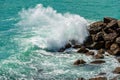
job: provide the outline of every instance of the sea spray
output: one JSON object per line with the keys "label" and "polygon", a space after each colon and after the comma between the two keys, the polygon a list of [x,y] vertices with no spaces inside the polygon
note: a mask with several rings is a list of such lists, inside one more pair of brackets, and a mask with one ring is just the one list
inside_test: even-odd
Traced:
{"label": "sea spray", "polygon": [[24,31],[29,29],[29,31],[34,32],[36,34],[38,34],[38,37],[32,37],[31,39],[34,44],[36,40],[36,44],[41,48],[43,48],[43,44],[45,49],[46,48],[50,50],[57,50],[65,45],[69,40],[73,40],[73,39],[77,41],[81,44],[85,39],[88,35],[87,28],[88,22],[82,17],[78,15],[67,13],[63,14],[59,13],[57,13],[57,11],[50,7],[45,8],[40,4],[39,4],[34,8],[30,8],[27,10],[23,9],[19,14],[21,19],[18,24],[19,25],[23,27]]}

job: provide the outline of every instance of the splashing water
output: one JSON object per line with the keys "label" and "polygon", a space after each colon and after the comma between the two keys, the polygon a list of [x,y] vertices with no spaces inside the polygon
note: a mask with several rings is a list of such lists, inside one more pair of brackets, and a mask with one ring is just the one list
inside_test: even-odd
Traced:
{"label": "splashing water", "polygon": [[[38,40],[39,43],[40,39],[44,40],[45,43],[44,43],[47,48],[51,50],[56,50],[64,46],[68,41],[73,39],[79,42],[79,43],[83,43],[83,42],[88,35],[87,28],[87,24],[88,24],[86,20],[82,17],[81,17],[78,15],[69,14],[69,13],[64,14],[58,13],[50,7],[45,8],[40,4],[38,5],[34,8],[32,9],[33,8],[26,10],[21,10],[23,11],[19,13],[21,17],[21,21],[18,24],[25,27],[25,28],[30,27],[32,27],[31,31],[32,30],[36,29],[37,32],[36,33],[40,35],[40,38]],[[40,45],[42,44],[38,44],[38,46]]]}

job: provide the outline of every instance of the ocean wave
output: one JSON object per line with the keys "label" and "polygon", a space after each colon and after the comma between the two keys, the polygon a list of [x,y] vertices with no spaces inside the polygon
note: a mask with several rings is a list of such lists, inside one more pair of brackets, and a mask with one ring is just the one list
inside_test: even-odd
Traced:
{"label": "ocean wave", "polygon": [[63,14],[57,12],[57,11],[50,7],[43,7],[43,5],[42,4],[38,4],[35,8],[30,8],[26,10],[24,9],[20,12],[19,13],[21,19],[17,24],[17,25],[22,26],[23,31],[26,32],[30,32],[36,34],[36,36],[32,36],[29,40],[31,40],[32,43],[40,47],[41,48],[46,48],[50,50],[57,50],[62,47],[70,40],[75,40],[79,42],[77,43],[83,43],[83,42],[88,35],[87,28],[88,22],[82,17],[78,15],[74,14],[67,13]]}

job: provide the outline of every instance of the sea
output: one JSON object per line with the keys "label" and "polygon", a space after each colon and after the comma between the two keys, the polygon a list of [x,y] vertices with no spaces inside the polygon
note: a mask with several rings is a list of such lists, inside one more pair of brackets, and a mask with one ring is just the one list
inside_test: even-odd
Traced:
{"label": "sea", "polygon": [[[93,22],[103,20],[104,17],[112,17],[118,19],[120,19],[120,0],[0,0],[0,80],[77,80],[77,79],[82,77],[86,79],[88,79],[96,76],[100,73],[103,72],[107,73],[104,75],[107,76],[108,80],[112,79],[112,78],[117,75],[112,73],[112,72],[116,67],[120,65],[114,57],[114,56],[105,57],[105,59],[106,63],[99,65],[95,65],[89,64],[90,62],[94,60],[91,56],[85,56],[84,54],[80,54],[76,53],[76,50],[72,49],[68,49],[67,51],[63,52],[58,52],[58,50],[62,47],[70,40],[74,39],[78,41],[78,43],[82,44],[83,42],[89,34],[87,30],[89,24]],[[76,59],[83,59],[88,63],[85,65],[77,66],[73,65],[74,61],[78,60]]]}

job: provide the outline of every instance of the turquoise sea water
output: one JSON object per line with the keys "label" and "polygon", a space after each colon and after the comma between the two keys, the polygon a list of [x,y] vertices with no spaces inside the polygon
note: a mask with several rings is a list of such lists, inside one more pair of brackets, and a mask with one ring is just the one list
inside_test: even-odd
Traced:
{"label": "turquoise sea water", "polygon": [[82,77],[86,77],[86,79],[93,77],[99,73],[100,72],[108,72],[107,75],[110,78],[114,75],[109,72],[111,71],[117,66],[119,65],[115,59],[111,56],[110,58],[105,58],[107,62],[106,64],[98,66],[96,65],[89,65],[81,66],[77,67],[72,65],[75,60],[78,59],[83,59],[87,61],[88,63],[93,60],[92,59],[91,57],[87,57],[83,55],[75,54],[75,52],[66,53],[62,53],[54,52],[53,51],[60,47],[69,39],[75,38],[76,39],[80,36],[79,42],[83,41],[85,36],[87,36],[86,28],[82,28],[82,26],[86,26],[88,24],[87,21],[93,21],[102,20],[103,16],[108,16],[120,19],[120,1],[118,0],[74,0],[76,1],[70,0],[0,0],[0,80],[74,80],[77,78]]}

